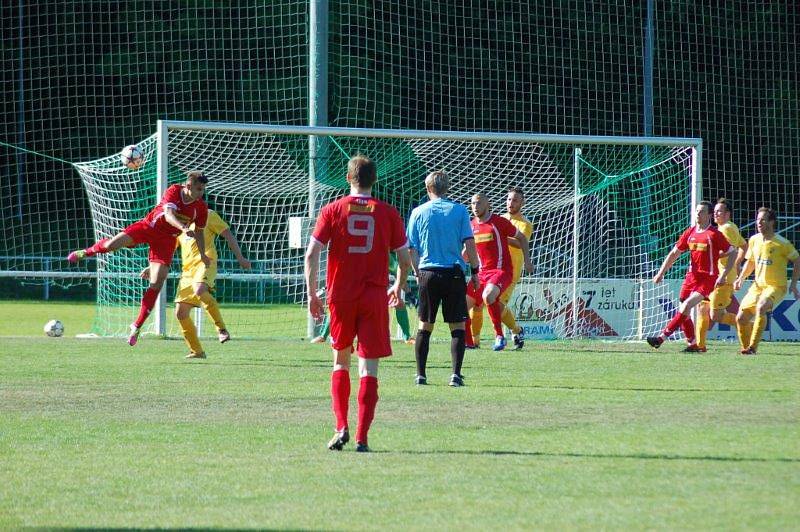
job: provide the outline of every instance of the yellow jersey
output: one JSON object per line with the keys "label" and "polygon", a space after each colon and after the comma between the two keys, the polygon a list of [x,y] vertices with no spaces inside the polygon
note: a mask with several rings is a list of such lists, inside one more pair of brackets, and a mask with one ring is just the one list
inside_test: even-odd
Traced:
{"label": "yellow jersey", "polygon": [[[205,267],[199,256],[199,251],[195,239],[182,234],[178,238],[181,249],[182,269],[182,277],[194,277],[198,270]],[[215,240],[217,236],[229,228],[228,224],[214,211],[209,209],[207,222],[204,232],[205,254],[215,264],[218,257],[217,250],[215,244]],[[190,229],[194,230],[194,224],[192,224]]]}
{"label": "yellow jersey", "polygon": [[750,238],[746,259],[755,263],[755,284],[762,288],[767,287],[786,288],[788,283],[787,276],[787,266],[789,261],[793,261],[800,256],[794,245],[785,238],[776,234],[769,240],[764,240],[763,235],[757,234]]}
{"label": "yellow jersey", "polygon": [[[529,240],[531,239],[533,228],[533,224],[519,213],[514,215],[506,213],[501,216],[507,219]],[[521,274],[524,260],[521,248],[509,245],[509,249],[513,268],[513,279],[515,283],[518,280]]]}
{"label": "yellow jersey", "polygon": [[[742,236],[738,228],[734,223],[729,221],[730,222],[718,226],[718,230],[722,233],[733,247],[739,249],[745,245],[746,241]],[[728,284],[733,284],[738,274],[735,267],[730,270],[725,281]],[[720,272],[723,272],[727,264],[728,257],[726,256],[718,260],[718,267]]]}

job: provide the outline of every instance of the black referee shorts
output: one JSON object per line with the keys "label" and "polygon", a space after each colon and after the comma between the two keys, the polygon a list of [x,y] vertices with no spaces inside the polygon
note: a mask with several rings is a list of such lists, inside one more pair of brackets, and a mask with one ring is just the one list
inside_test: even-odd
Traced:
{"label": "black referee shorts", "polygon": [[421,269],[418,276],[419,291],[419,303],[417,309],[418,316],[421,322],[434,323],[441,303],[445,323],[457,323],[465,321],[468,316],[466,297],[466,281],[464,273],[459,266],[451,268]]}

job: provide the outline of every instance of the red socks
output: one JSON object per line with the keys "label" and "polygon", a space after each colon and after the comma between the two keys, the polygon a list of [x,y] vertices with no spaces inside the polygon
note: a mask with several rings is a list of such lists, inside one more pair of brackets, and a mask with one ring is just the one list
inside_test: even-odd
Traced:
{"label": "red socks", "polygon": [[331,379],[331,387],[332,407],[336,420],[336,430],[339,431],[348,428],[348,420],[349,398],[351,390],[349,371],[344,369],[340,369],[332,372]]}
{"label": "red socks", "polygon": [[100,240],[94,244],[90,247],[85,249],[86,255],[89,256],[93,256],[99,253],[108,253],[109,249],[105,246],[109,239],[105,238]]}
{"label": "red socks", "polygon": [[470,346],[474,345],[474,340],[471,329],[471,319],[467,316],[465,323],[465,344]]}
{"label": "red socks", "polygon": [[358,398],[358,403],[359,407],[358,414],[358,422],[356,438],[357,443],[367,444],[367,435],[374,416],[376,405],[378,401],[378,381],[376,377],[368,376],[360,378],[360,384]]}
{"label": "red socks", "polygon": [[684,333],[687,339],[690,343],[694,343],[695,339],[695,330],[693,322],[689,316],[676,311],[676,313],[667,325],[663,330],[662,333],[665,337],[669,337],[671,335],[680,327]]}
{"label": "red socks", "polygon": [[152,288],[148,288],[143,295],[139,313],[134,323],[137,328],[141,327],[151,312],[158,297],[159,291]]}
{"label": "red socks", "polygon": [[496,336],[503,336],[502,323],[502,310],[503,312],[502,304],[498,298],[491,304],[487,306],[488,313],[490,317],[494,330]]}

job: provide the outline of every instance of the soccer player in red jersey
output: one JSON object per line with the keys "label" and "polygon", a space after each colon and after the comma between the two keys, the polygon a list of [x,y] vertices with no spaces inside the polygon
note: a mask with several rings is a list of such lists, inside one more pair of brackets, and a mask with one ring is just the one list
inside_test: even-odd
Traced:
{"label": "soccer player in red jersey", "polygon": [[[528,238],[507,219],[492,213],[487,197],[482,194],[475,194],[471,200],[471,206],[474,216],[471,223],[480,265],[479,275],[480,287],[477,291],[468,291],[468,306],[472,308],[478,300],[482,300],[486,305],[496,336],[493,350],[498,351],[505,349],[506,343],[502,328],[502,315],[504,306],[499,296],[513,284],[513,266],[507,238],[513,238],[520,243],[523,256],[525,270],[531,273],[533,269],[529,253]],[[471,328],[469,322],[466,326],[467,336],[467,343],[473,343],[470,332]]]}
{"label": "soccer player in red jersey", "polygon": [[[690,251],[690,266],[680,290],[679,298],[680,304],[672,319],[658,336],[648,337],[647,341],[652,347],[657,348],[680,327],[683,331],[689,344],[684,352],[702,352],[695,342],[695,328],[690,316],[691,310],[701,302],[708,299],[714,289],[725,284],[727,276],[734,264],[734,255],[736,250],[719,230],[710,224],[714,205],[708,201],[701,201],[696,208],[696,224],[686,229],[666,258],[653,280],[656,285],[663,280],[665,274],[684,251]],[[724,271],[720,272],[718,266],[718,260],[724,256],[728,257]]]}
{"label": "soccer player in red jersey", "polygon": [[[113,237],[100,240],[88,248],[71,252],[66,259],[70,262],[76,262],[99,253],[108,253],[122,248],[145,244],[149,245],[149,285],[142,298],[139,314],[131,326],[128,342],[131,347],[137,343],[141,328],[154,306],[160,291],[166,279],[176,246],[176,237],[182,233],[189,237],[195,238],[200,255],[200,259],[207,267],[211,262],[205,254],[203,231],[207,221],[208,207],[202,198],[209,179],[200,171],[188,172],[186,181],[181,185],[172,185],[167,189],[158,205],[147,214],[145,218],[130,225]],[[193,231],[189,227],[193,222],[196,227]]]}
{"label": "soccer player in red jersey", "polygon": [[[336,422],[335,434],[328,444],[329,450],[341,450],[349,440],[348,413],[350,390],[349,370],[354,338],[358,338],[357,350],[360,381],[358,399],[357,452],[368,452],[368,434],[378,399],[378,363],[380,359],[391,355],[388,307],[396,305],[405,286],[411,263],[403,222],[397,210],[389,204],[372,197],[371,190],[377,179],[376,163],[362,155],[357,155],[349,161],[347,171],[350,194],[321,208],[305,257],[305,275],[311,316],[320,319],[323,315],[323,304],[317,292],[317,280],[321,250],[328,246],[326,290],[334,361],[331,379],[332,408]],[[392,250],[397,251],[398,265],[396,280],[387,293],[388,264],[387,257]]]}

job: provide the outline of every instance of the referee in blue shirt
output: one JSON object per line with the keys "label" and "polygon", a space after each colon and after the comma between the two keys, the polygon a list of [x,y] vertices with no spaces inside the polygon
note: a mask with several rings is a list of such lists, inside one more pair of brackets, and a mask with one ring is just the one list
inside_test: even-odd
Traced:
{"label": "referee in blue shirt", "polygon": [[446,198],[449,187],[449,179],[443,171],[434,171],[425,178],[426,189],[429,201],[413,209],[408,224],[407,233],[414,271],[418,278],[419,294],[418,315],[420,323],[415,342],[415,352],[417,367],[416,384],[421,385],[427,384],[426,369],[430,338],[438,310],[441,303],[444,321],[448,323],[451,333],[451,344],[452,374],[449,385],[455,387],[464,386],[461,370],[465,349],[465,321],[468,315],[466,300],[466,266],[461,250],[465,248],[471,267],[472,282],[477,283],[478,259],[468,211],[464,206]]}

